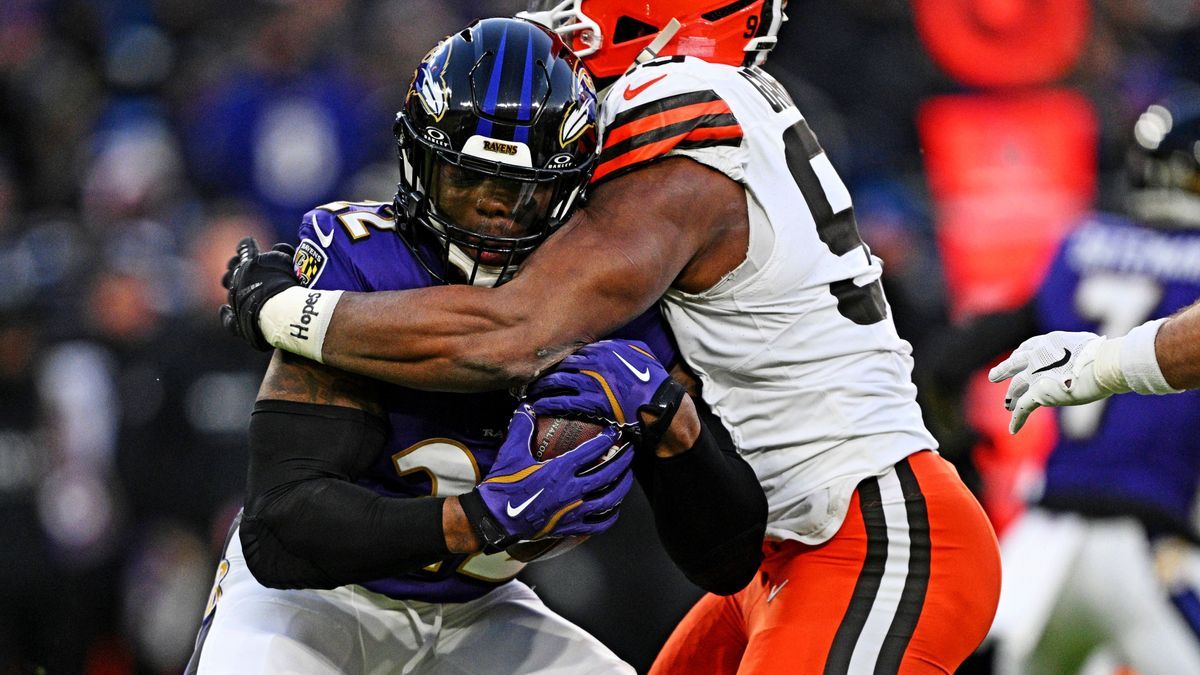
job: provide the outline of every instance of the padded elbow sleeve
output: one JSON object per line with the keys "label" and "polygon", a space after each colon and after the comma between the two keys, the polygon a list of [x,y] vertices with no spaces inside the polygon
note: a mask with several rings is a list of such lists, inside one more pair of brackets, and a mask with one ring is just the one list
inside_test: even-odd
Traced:
{"label": "padded elbow sleeve", "polygon": [[733,449],[723,450],[707,427],[703,426],[694,447],[676,457],[653,459],[650,497],[660,538],[673,561],[691,581],[707,591],[721,595],[736,593],[752,580],[762,560],[762,544],[767,520],[767,501],[753,469]]}
{"label": "padded elbow sleeve", "polygon": [[351,583],[359,583],[411,571],[448,556],[441,524],[442,498],[398,498],[381,495],[353,482],[373,463],[385,445],[385,428],[382,420],[356,409],[265,400],[257,404],[250,424],[250,462],[246,500],[240,536],[249,569],[263,585],[276,588],[332,588]]}

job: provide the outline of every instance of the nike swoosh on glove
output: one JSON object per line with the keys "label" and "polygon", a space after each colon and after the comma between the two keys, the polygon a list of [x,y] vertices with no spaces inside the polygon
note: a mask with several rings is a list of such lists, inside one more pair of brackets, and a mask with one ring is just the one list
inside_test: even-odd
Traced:
{"label": "nike swoosh on glove", "polygon": [[1026,340],[1007,358],[989,372],[989,380],[996,384],[1012,377],[1005,398],[1005,408],[1012,412],[1009,430],[1013,435],[1023,427],[1029,415],[1036,409],[1043,406],[1066,406],[1087,404],[1120,392],[1106,387],[1100,383],[1096,376],[1095,364],[1097,355],[1106,338],[1087,332],[1072,332],[1056,331]]}
{"label": "nike swoosh on glove", "polygon": [[518,541],[554,536],[599,534],[615,523],[618,507],[630,488],[633,478],[630,470],[633,454],[625,445],[609,456],[620,436],[618,428],[610,427],[566,453],[541,462],[535,460],[531,448],[536,428],[536,417],[531,406],[521,405],[512,417],[506,438],[488,475],[474,490],[458,497],[470,524],[483,541],[485,553],[494,553]]}
{"label": "nike swoosh on glove", "polygon": [[[554,369],[528,386],[524,395],[538,415],[590,418],[633,431],[639,447],[654,447],[669,425],[685,393],[682,386],[674,381],[644,343],[635,340],[609,339],[586,345],[557,364]],[[642,410],[648,412],[655,420],[649,424],[643,424],[639,414]]]}

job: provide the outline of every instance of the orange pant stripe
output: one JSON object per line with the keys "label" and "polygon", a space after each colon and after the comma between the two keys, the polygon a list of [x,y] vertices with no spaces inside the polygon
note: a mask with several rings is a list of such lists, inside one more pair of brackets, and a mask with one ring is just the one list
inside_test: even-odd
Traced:
{"label": "orange pant stripe", "polygon": [[705,596],[687,615],[668,640],[650,672],[654,675],[785,673],[822,674],[849,673],[951,673],[979,644],[991,623],[999,593],[999,556],[995,537],[979,505],[962,484],[953,468],[935,453],[923,452],[909,457],[888,474],[862,482],[852,500],[844,525],[830,541],[815,547],[794,542],[765,542],[766,557],[757,578],[744,590],[730,597]]}

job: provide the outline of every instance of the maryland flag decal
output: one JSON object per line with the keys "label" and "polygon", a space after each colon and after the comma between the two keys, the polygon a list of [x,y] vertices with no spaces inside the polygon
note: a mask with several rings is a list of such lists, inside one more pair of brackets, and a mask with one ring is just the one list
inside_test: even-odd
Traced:
{"label": "maryland flag decal", "polygon": [[593,177],[593,182],[598,182],[650,160],[663,156],[672,150],[741,144],[743,135],[742,130],[727,103],[710,90],[683,93],[653,101],[618,113],[606,131],[598,166]]}
{"label": "maryland flag decal", "polygon": [[328,259],[327,254],[309,239],[303,239],[295,253],[293,264],[295,275],[302,286],[309,287],[316,282]]}

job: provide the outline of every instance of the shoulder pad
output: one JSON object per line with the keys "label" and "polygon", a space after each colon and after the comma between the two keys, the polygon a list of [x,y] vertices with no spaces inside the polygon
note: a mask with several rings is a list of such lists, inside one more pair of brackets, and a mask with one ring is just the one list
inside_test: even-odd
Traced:
{"label": "shoulder pad", "polygon": [[652,62],[638,66],[618,79],[608,93],[602,108],[602,152],[592,182],[598,182],[668,154],[671,150],[727,145],[736,147],[742,143],[743,132],[729,105],[709,83],[701,79],[686,59],[682,61],[669,61],[658,67]]}
{"label": "shoulder pad", "polygon": [[[300,238],[312,237],[324,248],[329,248],[337,238],[343,244],[357,242],[370,236],[372,230],[395,230],[395,220],[390,203],[368,201],[358,202],[338,201],[319,206],[305,214],[300,230]],[[340,238],[337,234],[339,229],[343,233]]]}
{"label": "shoulder pad", "polygon": [[332,290],[367,290],[374,285],[387,283],[386,274],[393,265],[379,264],[381,260],[395,261],[400,246],[396,237],[377,236],[371,240],[370,235],[379,230],[395,230],[395,224],[391,204],[379,202],[332,202],[306,212],[298,232],[299,243],[293,260],[294,272],[304,287]]}

